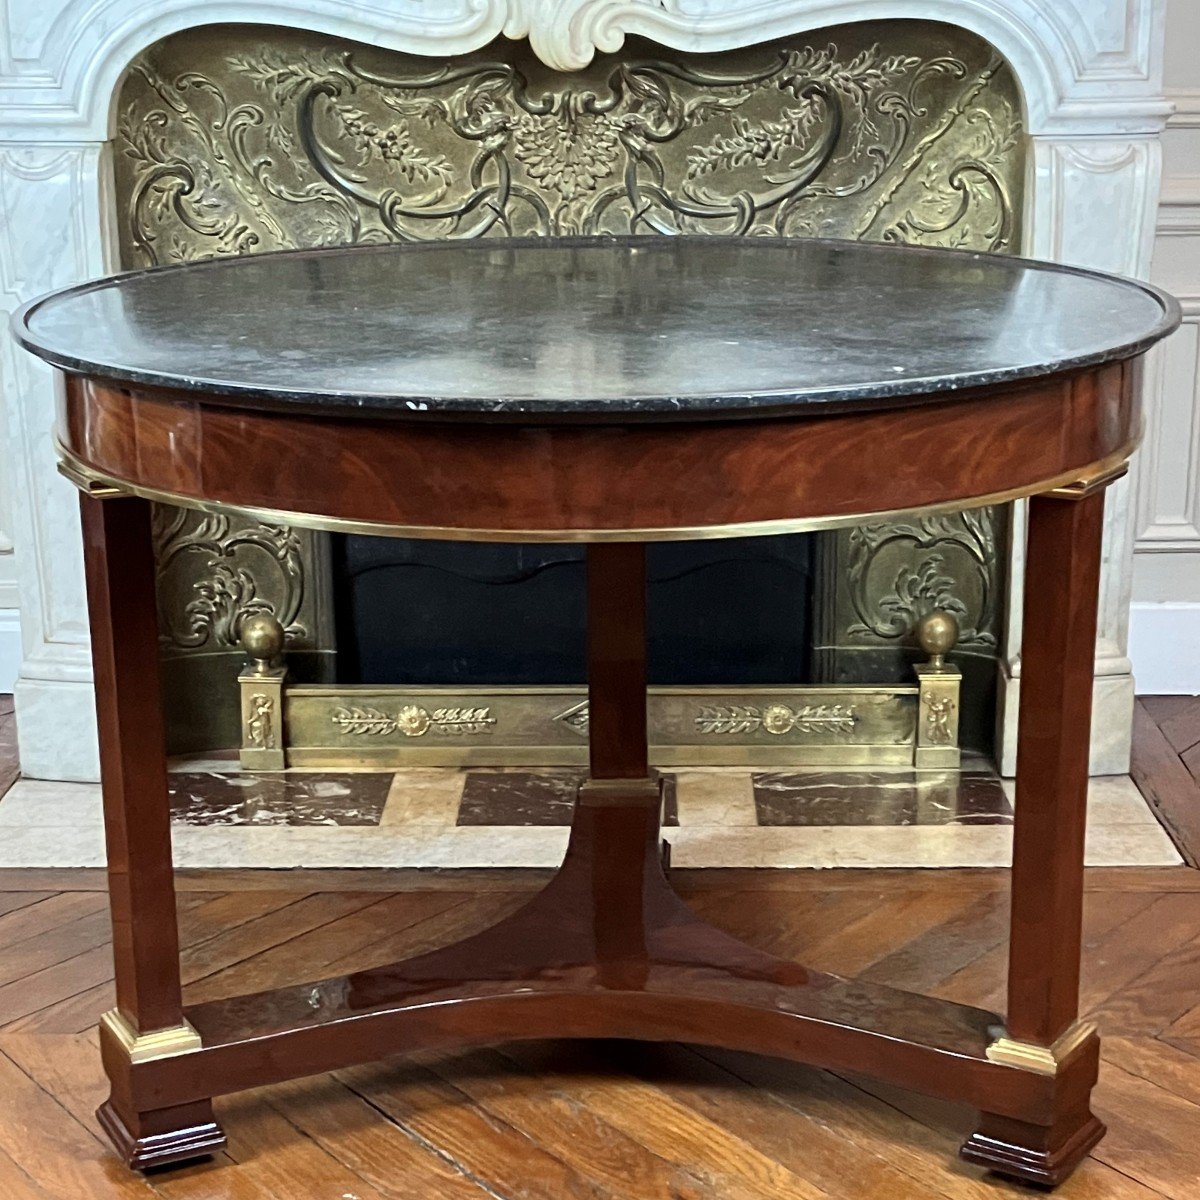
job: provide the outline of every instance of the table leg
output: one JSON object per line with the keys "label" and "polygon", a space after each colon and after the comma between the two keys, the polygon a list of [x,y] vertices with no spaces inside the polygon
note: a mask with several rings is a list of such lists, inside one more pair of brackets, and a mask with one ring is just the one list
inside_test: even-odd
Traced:
{"label": "table leg", "polygon": [[[533,1038],[620,1038],[679,1041],[772,1055],[840,1072],[859,1072],[986,1110],[982,1126],[963,1150],[967,1157],[1009,1174],[1050,1184],[1062,1178],[1102,1132],[1086,1107],[1096,1065],[1096,1036],[1074,1025],[1086,744],[1100,511],[1098,498],[1061,512],[1037,501],[1031,527],[1031,586],[1057,585],[1047,621],[1029,628],[1023,713],[1022,810],[1018,826],[1012,1012],[1008,1037],[995,1013],[820,972],[754,948],[705,923],[671,888],[661,864],[661,784],[647,765],[644,560],[641,546],[599,545],[588,550],[591,773],[580,790],[565,861],[548,885],[514,914],[463,941],[391,964],[185,1008],[203,1044],[138,1062],[107,1037],[112,1094],[107,1127],[135,1165],[195,1156],[220,1140],[206,1098],[403,1053],[449,1050]],[[130,733],[147,695],[156,696],[157,675],[114,646],[145,646],[153,624],[148,526],[142,509],[127,517],[90,517],[104,553],[90,557],[102,691],[116,725],[106,729],[106,783],[113,862],[161,870],[169,886],[160,725],[152,747],[144,730]],[[178,976],[122,1000],[141,1031],[151,997],[161,1022],[178,1022]],[[161,954],[163,939],[175,939],[173,921],[151,943],[123,951],[128,972],[175,961]],[[114,893],[135,914],[152,901],[117,870]],[[126,788],[135,764],[148,791]],[[148,821],[133,845],[134,814]]]}
{"label": "table leg", "polygon": [[964,1158],[1034,1182],[1053,1185],[1063,1180],[1104,1134],[1104,1127],[1089,1110],[1089,1096],[1097,1075],[1099,1042],[1093,1027],[1078,1020],[1084,853],[1092,693],[1104,502],[1103,488],[1078,496],[1039,495],[1030,501],[1022,651],[1007,1014],[1005,1034],[989,1048],[988,1058],[1052,1077],[1055,1086],[1047,1110],[1039,1119],[1021,1120],[984,1113],[979,1128],[962,1148]]}
{"label": "table leg", "polygon": [[112,1092],[97,1117],[130,1166],[148,1167],[194,1157],[224,1144],[224,1135],[214,1121],[210,1099],[156,1109],[139,1102],[131,1066],[198,1048],[201,1040],[183,1016],[167,786],[165,740],[161,707],[150,503],[136,498],[95,498],[84,495],[81,504],[98,720],[117,1007],[101,1021],[101,1049]]}
{"label": "table leg", "polygon": [[592,929],[599,976],[606,986],[640,987],[649,964],[647,902],[666,888],[661,873],[661,782],[648,768],[646,678],[646,555],[644,543],[591,544],[587,556],[589,733],[589,778],[579,791],[566,867],[568,879],[578,865],[582,877],[590,880]]}

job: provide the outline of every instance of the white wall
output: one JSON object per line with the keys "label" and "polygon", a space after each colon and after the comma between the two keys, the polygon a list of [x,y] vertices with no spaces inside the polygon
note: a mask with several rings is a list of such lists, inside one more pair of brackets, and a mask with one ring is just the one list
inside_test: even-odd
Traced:
{"label": "white wall", "polygon": [[[18,608],[19,604],[13,550],[10,498],[12,477],[7,464],[0,459],[0,693],[12,692],[21,662],[22,647]],[[0,446],[6,445],[6,440],[0,436]]]}
{"label": "white wall", "polygon": [[1130,650],[1138,693],[1200,693],[1200,4],[1195,0],[1167,0],[1166,92],[1177,108],[1163,137],[1164,178],[1154,255],[1153,280],[1179,296],[1184,308],[1184,327],[1150,358],[1147,375],[1147,437],[1135,468],[1137,512]]}

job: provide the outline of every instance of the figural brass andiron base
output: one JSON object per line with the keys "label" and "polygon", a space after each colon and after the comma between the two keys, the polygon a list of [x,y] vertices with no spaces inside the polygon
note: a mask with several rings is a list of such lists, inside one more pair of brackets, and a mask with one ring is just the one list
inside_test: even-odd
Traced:
{"label": "figural brass andiron base", "polygon": [[[248,771],[277,771],[289,767],[349,767],[573,765],[586,764],[590,714],[585,687],[473,688],[290,684],[287,679],[284,628],[273,615],[259,612],[241,620],[240,639],[249,659],[238,677],[241,705],[240,765]],[[958,735],[962,673],[945,659],[957,642],[958,624],[952,614],[935,610],[919,620],[913,634],[928,660],[915,666],[914,685],[812,686],[784,687],[764,695],[764,689],[661,687],[648,689],[650,758],[657,766],[905,766],[916,769],[955,769],[961,763]]]}

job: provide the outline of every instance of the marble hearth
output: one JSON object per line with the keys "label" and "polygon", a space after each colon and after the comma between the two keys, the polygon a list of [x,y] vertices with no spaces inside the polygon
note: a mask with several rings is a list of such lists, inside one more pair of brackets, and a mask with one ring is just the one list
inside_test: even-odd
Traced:
{"label": "marble hearth", "polygon": [[[230,772],[231,762],[219,760],[180,762],[171,776],[174,856],[178,867],[550,868],[558,865],[565,851],[570,804],[580,774],[571,771],[414,769],[398,772],[291,772],[253,777]],[[672,864],[681,868],[754,867],[1006,867],[1011,860],[1011,789],[985,762],[968,762],[962,774],[879,770],[867,772],[680,769],[670,773],[664,834],[672,846]],[[98,786],[21,780],[0,801],[0,866],[102,866],[104,861]],[[1166,866],[1182,860],[1128,776],[1093,779],[1090,792],[1087,862],[1095,866]]]}

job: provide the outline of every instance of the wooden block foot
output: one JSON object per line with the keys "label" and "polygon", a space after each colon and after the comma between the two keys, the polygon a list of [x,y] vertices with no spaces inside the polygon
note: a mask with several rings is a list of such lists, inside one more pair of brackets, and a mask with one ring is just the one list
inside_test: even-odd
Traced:
{"label": "wooden block foot", "polygon": [[205,1101],[138,1114],[130,1122],[123,1118],[110,1099],[97,1110],[97,1118],[118,1154],[129,1167],[142,1171],[210,1156],[225,1146],[225,1134],[214,1118],[211,1102]]}
{"label": "wooden block foot", "polygon": [[986,1167],[1003,1176],[1047,1187],[1055,1187],[1065,1180],[1103,1137],[1106,1131],[1105,1126],[1086,1108],[1081,1116],[1071,1121],[1061,1121],[1052,1126],[1041,1126],[984,1113],[979,1129],[969,1137],[959,1151],[965,1161]]}

